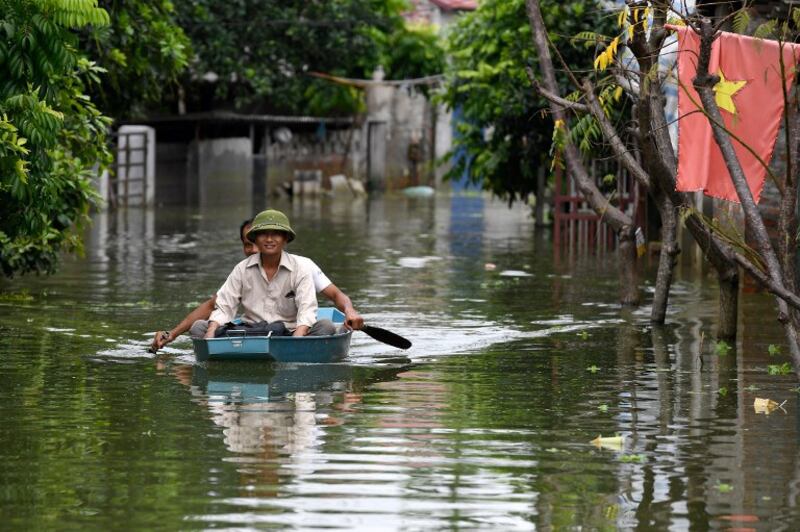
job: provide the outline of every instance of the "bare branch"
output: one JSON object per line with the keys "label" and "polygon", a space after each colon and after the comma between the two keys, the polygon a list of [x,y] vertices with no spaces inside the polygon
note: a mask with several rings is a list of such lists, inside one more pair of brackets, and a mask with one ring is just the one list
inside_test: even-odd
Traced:
{"label": "bare branch", "polygon": [[640,90],[638,80],[632,78],[634,76],[627,77],[622,69],[614,69],[613,73],[616,81],[633,99],[638,99]]}
{"label": "bare branch", "polygon": [[590,111],[599,124],[602,131],[618,159],[623,165],[640,184],[646,188],[651,187],[650,178],[647,173],[630,153],[621,138],[619,137],[615,128],[608,119],[596,98],[592,84],[587,79],[582,86],[583,91],[587,101],[587,105]]}
{"label": "bare branch", "polygon": [[584,104],[568,100],[552,93],[543,87],[541,85],[535,78],[533,72],[530,67],[526,67],[526,70],[534,88],[539,94],[552,103],[559,106],[565,110],[570,110],[581,113],[590,113],[589,108]]}
{"label": "bare branch", "polygon": [[739,265],[761,285],[771,293],[781,299],[794,308],[800,310],[800,297],[796,294],[788,290],[780,284],[776,283],[764,272],[756,266],[748,259],[740,253],[735,251],[731,248],[730,250],[733,258]]}

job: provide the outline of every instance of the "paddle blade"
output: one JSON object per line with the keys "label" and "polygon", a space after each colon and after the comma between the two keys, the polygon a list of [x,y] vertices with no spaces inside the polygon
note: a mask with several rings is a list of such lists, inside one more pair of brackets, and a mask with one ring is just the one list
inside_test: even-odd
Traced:
{"label": "paddle blade", "polygon": [[377,327],[365,325],[360,330],[376,340],[389,345],[403,349],[409,349],[413,344],[407,339],[390,331]]}

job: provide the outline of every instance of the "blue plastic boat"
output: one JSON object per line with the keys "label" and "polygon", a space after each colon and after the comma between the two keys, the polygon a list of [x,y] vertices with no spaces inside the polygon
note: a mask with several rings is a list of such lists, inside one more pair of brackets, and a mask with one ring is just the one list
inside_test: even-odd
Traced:
{"label": "blue plastic boat", "polygon": [[[238,359],[255,360],[271,360],[279,362],[316,362],[325,363],[338,361],[346,356],[349,349],[352,331],[342,333],[328,336],[306,336],[302,337],[282,336],[237,336],[208,339],[192,339],[197,361]],[[320,308],[317,313],[317,319],[330,319],[337,325],[344,322],[344,315],[335,308]]]}

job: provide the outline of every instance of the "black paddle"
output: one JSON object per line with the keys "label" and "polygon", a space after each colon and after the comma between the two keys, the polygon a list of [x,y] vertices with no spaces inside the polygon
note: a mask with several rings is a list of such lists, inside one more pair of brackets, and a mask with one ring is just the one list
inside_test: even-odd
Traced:
{"label": "black paddle", "polygon": [[413,344],[407,339],[395,333],[381,328],[367,325],[364,325],[360,330],[376,340],[389,345],[403,349],[409,349]]}

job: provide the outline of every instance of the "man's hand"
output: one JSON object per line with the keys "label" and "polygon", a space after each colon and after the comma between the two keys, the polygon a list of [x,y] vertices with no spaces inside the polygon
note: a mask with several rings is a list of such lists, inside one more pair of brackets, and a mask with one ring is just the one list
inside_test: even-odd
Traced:
{"label": "man's hand", "polygon": [[163,331],[157,331],[148,352],[155,353],[166,345],[174,340],[170,333]]}
{"label": "man's hand", "polygon": [[307,335],[310,329],[309,327],[304,325],[299,325],[295,330],[292,335],[293,336],[303,336]]}
{"label": "man's hand", "polygon": [[351,308],[346,311],[345,316],[345,326],[349,329],[354,330],[358,330],[362,329],[364,325],[364,321],[358,312]]}

